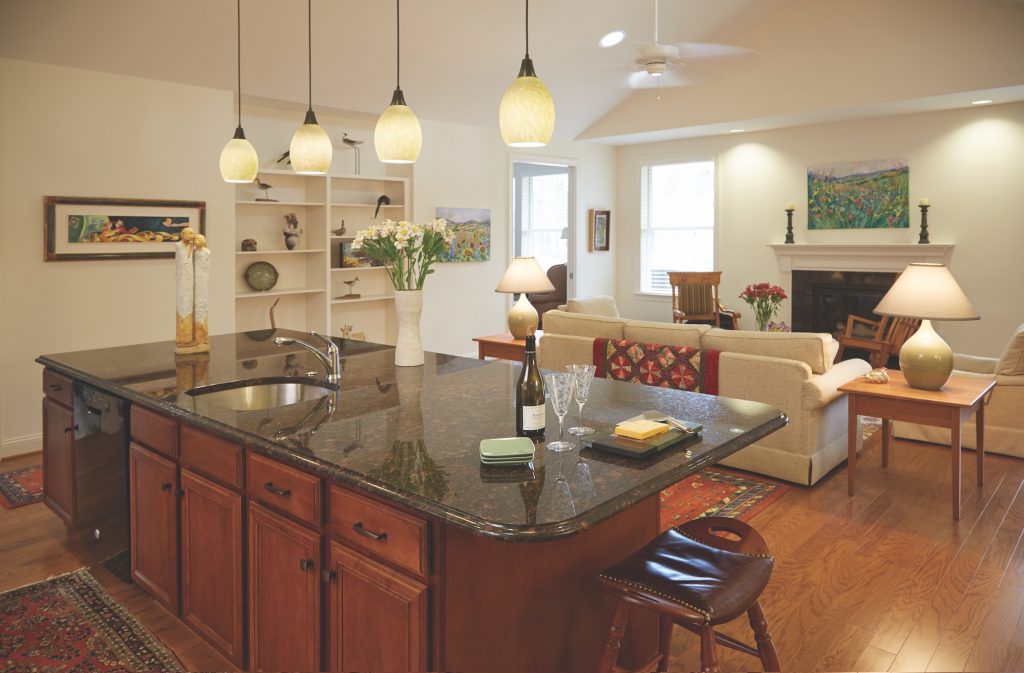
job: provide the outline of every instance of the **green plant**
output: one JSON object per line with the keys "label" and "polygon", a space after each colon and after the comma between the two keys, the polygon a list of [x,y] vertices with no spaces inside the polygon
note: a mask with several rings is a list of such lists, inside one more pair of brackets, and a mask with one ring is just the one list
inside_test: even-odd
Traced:
{"label": "green plant", "polygon": [[352,248],[362,250],[369,257],[384,265],[396,290],[421,290],[426,276],[433,272],[432,265],[447,249],[453,237],[445,219],[439,217],[422,225],[401,221],[386,220],[382,223],[357,232]]}

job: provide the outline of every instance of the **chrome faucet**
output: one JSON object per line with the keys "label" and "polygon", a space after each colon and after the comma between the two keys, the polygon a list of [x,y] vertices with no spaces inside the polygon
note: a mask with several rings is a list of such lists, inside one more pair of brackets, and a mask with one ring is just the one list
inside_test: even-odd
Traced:
{"label": "chrome faucet", "polygon": [[273,340],[278,346],[295,345],[305,348],[317,357],[325,367],[327,379],[330,383],[339,383],[341,379],[341,359],[339,347],[328,337],[311,331],[310,334],[320,340],[325,346],[326,354],[314,345],[299,339],[288,337],[277,337]]}

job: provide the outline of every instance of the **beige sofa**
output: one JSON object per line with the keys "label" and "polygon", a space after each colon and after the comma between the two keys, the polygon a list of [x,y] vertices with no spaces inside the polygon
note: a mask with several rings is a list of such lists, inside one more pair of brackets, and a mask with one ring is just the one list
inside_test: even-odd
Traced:
{"label": "beige sofa", "polygon": [[749,446],[722,462],[727,465],[804,485],[812,485],[847,457],[847,397],[836,390],[838,386],[870,371],[870,365],[861,359],[832,364],[837,345],[830,335],[806,333],[768,333],[726,330],[706,326],[629,320],[554,310],[545,315],[545,330],[538,347],[538,363],[542,368],[563,369],[566,364],[592,362],[594,338],[618,339],[717,350],[721,352],[719,360],[719,395],[764,402],[780,408],[789,418],[789,425]]}
{"label": "beige sofa", "polygon": [[[1015,330],[1000,359],[954,354],[954,374],[996,381],[996,386],[985,402],[985,451],[1024,458],[1024,323]],[[949,430],[937,427],[901,422],[894,422],[894,434],[898,437],[949,445],[951,440]],[[965,424],[962,434],[962,446],[976,449],[976,428],[974,416]]]}

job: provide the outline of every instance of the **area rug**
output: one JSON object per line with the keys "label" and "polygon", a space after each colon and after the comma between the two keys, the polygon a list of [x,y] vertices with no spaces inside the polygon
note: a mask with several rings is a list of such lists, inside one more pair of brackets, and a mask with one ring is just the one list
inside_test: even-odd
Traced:
{"label": "area rug", "polygon": [[0,503],[6,510],[38,502],[43,498],[42,467],[38,465],[6,472],[0,473]]}
{"label": "area rug", "polygon": [[660,493],[660,529],[664,530],[692,519],[707,516],[723,516],[747,520],[770,505],[787,492],[789,487],[782,483],[747,474],[742,474],[716,467],[707,468],[686,478]]}
{"label": "area rug", "polygon": [[0,669],[7,671],[86,671],[90,673],[167,671],[179,673],[184,670],[172,653],[159,643],[151,633],[114,599],[84,568],[67,574],[0,594]]}

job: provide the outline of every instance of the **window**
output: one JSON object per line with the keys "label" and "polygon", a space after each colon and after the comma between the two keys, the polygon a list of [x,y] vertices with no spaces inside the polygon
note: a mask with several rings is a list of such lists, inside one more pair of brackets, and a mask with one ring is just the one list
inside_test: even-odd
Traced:
{"label": "window", "polygon": [[642,167],[641,182],[641,276],[640,291],[669,295],[670,289],[667,274],[669,270],[690,271],[711,271],[714,265],[715,181],[715,161],[695,161],[682,163],[646,165]]}
{"label": "window", "polygon": [[570,166],[514,162],[514,211],[515,229],[514,252],[515,256],[534,256],[542,268],[546,270],[553,265],[567,262],[568,245]]}

